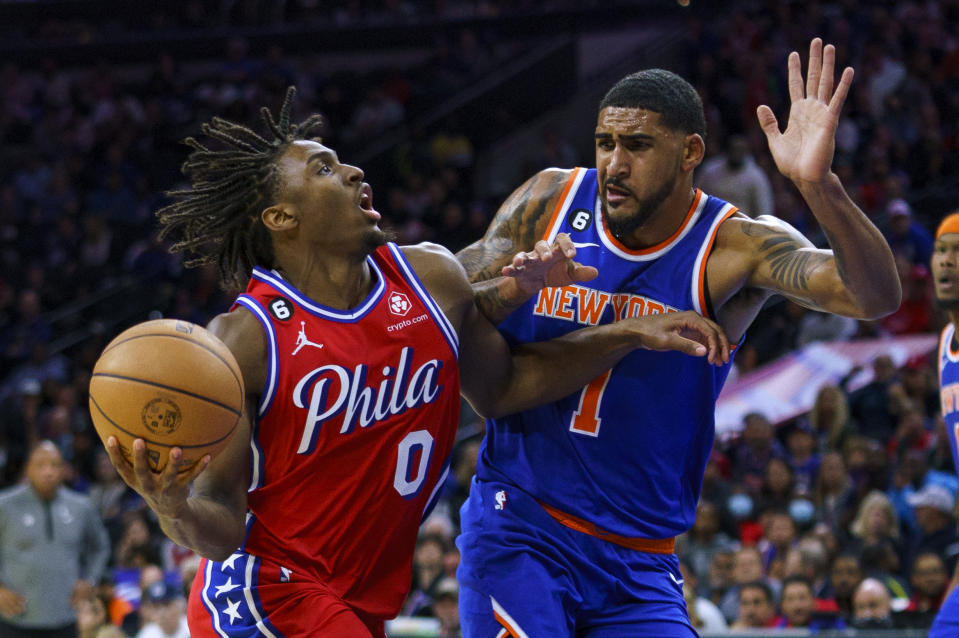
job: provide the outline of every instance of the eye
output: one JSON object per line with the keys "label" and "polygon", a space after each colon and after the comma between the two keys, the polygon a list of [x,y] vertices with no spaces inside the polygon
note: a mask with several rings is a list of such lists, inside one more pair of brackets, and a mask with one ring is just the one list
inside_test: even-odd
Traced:
{"label": "eye", "polygon": [[320,167],[317,172],[318,175],[322,175],[331,174],[333,171],[332,167],[327,163],[323,163]]}

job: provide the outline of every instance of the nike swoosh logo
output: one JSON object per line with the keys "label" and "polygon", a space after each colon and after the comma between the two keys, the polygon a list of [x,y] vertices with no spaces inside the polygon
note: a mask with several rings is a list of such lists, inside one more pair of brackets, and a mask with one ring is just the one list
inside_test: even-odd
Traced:
{"label": "nike swoosh logo", "polygon": [[667,572],[674,583],[681,586],[684,582],[684,579],[679,579],[677,580],[674,575],[670,572]]}
{"label": "nike swoosh logo", "polygon": [[573,246],[576,248],[599,247],[599,244],[595,243],[575,242],[573,242]]}

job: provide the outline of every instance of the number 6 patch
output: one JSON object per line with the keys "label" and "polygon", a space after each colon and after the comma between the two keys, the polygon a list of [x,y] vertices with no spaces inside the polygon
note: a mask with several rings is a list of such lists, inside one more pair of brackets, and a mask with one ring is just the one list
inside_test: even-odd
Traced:
{"label": "number 6 patch", "polygon": [[268,308],[270,312],[276,319],[285,321],[293,316],[293,307],[289,300],[283,297],[277,297],[268,303]]}

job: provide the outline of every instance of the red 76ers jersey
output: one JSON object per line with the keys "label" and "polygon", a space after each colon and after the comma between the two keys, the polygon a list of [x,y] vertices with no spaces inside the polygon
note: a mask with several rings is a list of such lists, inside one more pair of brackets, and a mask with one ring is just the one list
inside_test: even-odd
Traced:
{"label": "red 76ers jersey", "polygon": [[431,507],[449,469],[449,460],[459,415],[458,340],[452,326],[425,289],[397,246],[389,243],[367,258],[374,275],[373,291],[355,308],[343,311],[315,304],[275,272],[256,268],[246,291],[235,303],[252,312],[265,328],[269,346],[268,379],[261,393],[251,446],[252,476],[249,495],[248,535],[242,550],[272,560],[294,573],[322,583],[347,603],[368,614],[390,619],[398,612],[410,585],[412,556],[419,525]]}

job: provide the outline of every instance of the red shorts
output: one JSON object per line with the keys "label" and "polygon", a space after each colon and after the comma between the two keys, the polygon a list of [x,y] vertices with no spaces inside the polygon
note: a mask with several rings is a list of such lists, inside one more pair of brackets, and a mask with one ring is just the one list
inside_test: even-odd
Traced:
{"label": "red shorts", "polygon": [[365,616],[348,605],[320,583],[301,579],[277,565],[245,553],[237,552],[229,559],[220,563],[203,560],[191,588],[188,606],[189,629],[193,638],[237,638],[241,637],[294,638],[313,636],[336,638],[381,638],[385,636],[384,619]]}

